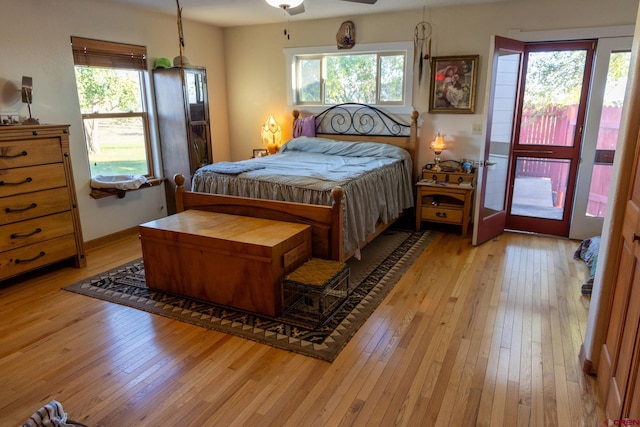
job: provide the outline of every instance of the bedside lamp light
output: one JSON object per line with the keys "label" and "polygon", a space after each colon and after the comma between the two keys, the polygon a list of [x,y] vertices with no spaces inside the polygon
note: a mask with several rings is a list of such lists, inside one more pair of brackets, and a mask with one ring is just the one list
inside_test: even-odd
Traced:
{"label": "bedside lamp light", "polygon": [[430,147],[434,152],[435,154],[433,171],[437,172],[441,171],[440,163],[440,159],[439,155],[446,149],[446,143],[444,139],[444,134],[441,133],[439,130],[434,140],[430,143]]}
{"label": "bedside lamp light", "polygon": [[269,154],[275,154],[280,146],[281,142],[282,134],[280,126],[274,118],[271,113],[268,118],[262,127],[262,136],[263,144],[267,145],[267,150]]}

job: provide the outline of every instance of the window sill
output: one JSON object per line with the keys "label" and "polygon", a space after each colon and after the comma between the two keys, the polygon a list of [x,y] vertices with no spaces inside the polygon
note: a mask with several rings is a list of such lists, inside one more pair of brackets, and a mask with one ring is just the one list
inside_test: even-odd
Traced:
{"label": "window sill", "polygon": [[137,189],[131,190],[109,189],[103,189],[91,188],[90,195],[93,199],[100,199],[113,196],[117,196],[119,198],[124,198],[127,192],[133,191],[137,191],[142,189],[156,186],[160,185],[165,179],[154,178],[149,180],[143,184]]}

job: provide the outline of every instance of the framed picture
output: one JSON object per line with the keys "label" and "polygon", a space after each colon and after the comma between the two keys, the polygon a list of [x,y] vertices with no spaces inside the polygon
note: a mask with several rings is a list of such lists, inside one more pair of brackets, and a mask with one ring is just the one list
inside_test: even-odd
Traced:
{"label": "framed picture", "polygon": [[434,113],[474,113],[476,92],[478,63],[479,55],[470,55],[466,56],[450,56],[432,57],[431,64],[431,83],[429,105],[429,112]]}
{"label": "framed picture", "polygon": [[253,158],[256,158],[266,156],[268,155],[268,153],[267,149],[260,148],[258,149],[253,149]]}

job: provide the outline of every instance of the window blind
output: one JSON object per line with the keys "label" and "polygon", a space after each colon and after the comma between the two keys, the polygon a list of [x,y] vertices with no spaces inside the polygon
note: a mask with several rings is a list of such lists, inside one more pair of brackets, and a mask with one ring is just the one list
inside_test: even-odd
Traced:
{"label": "window blind", "polygon": [[145,46],[126,44],[71,36],[71,42],[74,61],[75,65],[132,69],[147,71],[147,63],[146,59],[147,55]]}

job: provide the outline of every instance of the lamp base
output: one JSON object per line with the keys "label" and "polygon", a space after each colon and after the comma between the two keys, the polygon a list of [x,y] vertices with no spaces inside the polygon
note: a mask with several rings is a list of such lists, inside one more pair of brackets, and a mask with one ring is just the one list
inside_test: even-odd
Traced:
{"label": "lamp base", "polygon": [[23,123],[21,124],[28,125],[38,125],[40,124],[38,119],[30,117],[21,122]]}
{"label": "lamp base", "polygon": [[[432,169],[435,172],[441,172],[442,170],[442,168],[440,166],[440,160],[442,160],[437,155],[434,159],[434,165]],[[438,152],[437,154],[439,154]]]}

